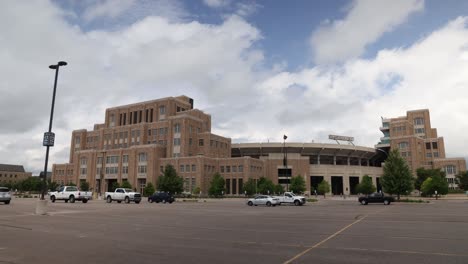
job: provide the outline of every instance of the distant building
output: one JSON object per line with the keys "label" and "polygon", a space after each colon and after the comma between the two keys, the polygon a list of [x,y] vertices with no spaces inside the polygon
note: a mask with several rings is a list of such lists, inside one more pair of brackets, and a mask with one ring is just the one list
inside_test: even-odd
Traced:
{"label": "distant building", "polygon": [[23,167],[24,166],[20,165],[0,164],[0,186],[7,184],[12,184],[17,183],[28,178],[32,176],[32,172],[26,172]]}
{"label": "distant building", "polygon": [[438,136],[437,129],[431,127],[429,109],[419,110],[407,111],[406,116],[394,118],[382,118],[382,126],[380,129],[384,135],[381,140],[375,147],[380,150],[387,153],[392,149],[397,148],[408,163],[415,176],[417,168],[436,169],[440,169],[446,172],[449,188],[454,190],[457,186],[454,180],[456,174],[462,171],[466,171],[466,160],[463,158],[447,158],[445,152],[444,138]]}

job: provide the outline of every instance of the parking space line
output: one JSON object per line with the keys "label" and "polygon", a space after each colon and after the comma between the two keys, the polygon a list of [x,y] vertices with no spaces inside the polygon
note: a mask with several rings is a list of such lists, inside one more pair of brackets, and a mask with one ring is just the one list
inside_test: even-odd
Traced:
{"label": "parking space line", "polygon": [[[366,218],[371,214],[367,214],[360,218],[344,227],[338,231],[321,241],[301,252],[292,258],[284,262],[283,264],[290,264],[290,263],[304,255],[313,249],[318,247],[326,242],[331,239],[338,235],[352,226],[360,222]],[[384,208],[372,214],[378,214],[387,208]]]}

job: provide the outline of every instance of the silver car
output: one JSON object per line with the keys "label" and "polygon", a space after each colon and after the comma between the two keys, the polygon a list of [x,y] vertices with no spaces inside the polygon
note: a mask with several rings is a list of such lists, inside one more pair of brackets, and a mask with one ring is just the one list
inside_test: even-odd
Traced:
{"label": "silver car", "polygon": [[258,205],[275,206],[279,204],[279,200],[278,198],[267,195],[259,195],[254,198],[252,198],[247,201],[247,205],[251,206],[255,205],[256,206]]}
{"label": "silver car", "polygon": [[9,204],[11,200],[11,196],[9,192],[9,189],[6,187],[0,187],[0,202],[4,202],[5,204]]}

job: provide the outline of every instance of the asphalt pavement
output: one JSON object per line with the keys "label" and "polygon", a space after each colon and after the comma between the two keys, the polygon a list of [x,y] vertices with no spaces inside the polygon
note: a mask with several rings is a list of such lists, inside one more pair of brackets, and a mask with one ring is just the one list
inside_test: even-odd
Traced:
{"label": "asphalt pavement", "polygon": [[442,200],[421,204],[393,203],[389,206],[374,204],[365,206],[358,204],[356,200],[322,199],[315,203],[309,203],[304,206],[248,207],[243,199],[203,200],[199,202],[178,202],[171,204],[142,203],[138,204],[113,203],[108,204],[101,200],[90,201],[86,204],[57,202],[48,204],[49,215],[44,216],[34,215],[36,199],[15,198],[10,205],[0,204],[0,263],[114,263],[307,263],[429,263],[468,263],[468,200]]}

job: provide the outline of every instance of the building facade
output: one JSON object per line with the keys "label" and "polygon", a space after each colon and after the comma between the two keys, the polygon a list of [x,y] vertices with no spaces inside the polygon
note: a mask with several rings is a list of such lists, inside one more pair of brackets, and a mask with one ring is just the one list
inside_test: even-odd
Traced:
{"label": "building facade", "polygon": [[231,158],[231,139],[211,133],[211,116],[199,110],[193,108],[193,100],[185,96],[165,98],[106,109],[104,124],[95,124],[92,132],[84,129],[72,131],[69,163],[63,164],[54,164],[52,170],[52,179],[60,184],[88,182],[93,191],[100,193],[110,190],[114,182],[121,183],[126,180],[136,189],[141,192],[148,183],[157,184],[157,179],[167,164],[173,165],[177,172],[184,180],[184,191],[191,192],[198,186],[203,194],[206,194],[213,175],[217,172],[224,173],[230,194],[238,194],[242,192],[243,183],[250,178],[257,179],[264,175],[263,164],[260,160],[247,157],[237,158]]}
{"label": "building facade", "polygon": [[464,158],[447,158],[445,152],[444,138],[438,136],[437,129],[431,127],[430,118],[430,114],[428,109],[407,111],[407,115],[395,118],[382,118],[382,126],[380,129],[384,135],[381,140],[375,147],[379,150],[387,153],[392,149],[399,149],[402,156],[408,163],[415,176],[417,168],[434,169],[440,169],[446,172],[447,179],[450,189],[454,189],[458,186],[455,183],[455,175],[460,172],[466,171],[466,162]]}
{"label": "building facade", "polygon": [[2,186],[8,184],[14,184],[26,179],[32,176],[32,172],[26,172],[23,166],[21,165],[0,164],[0,186]]}

